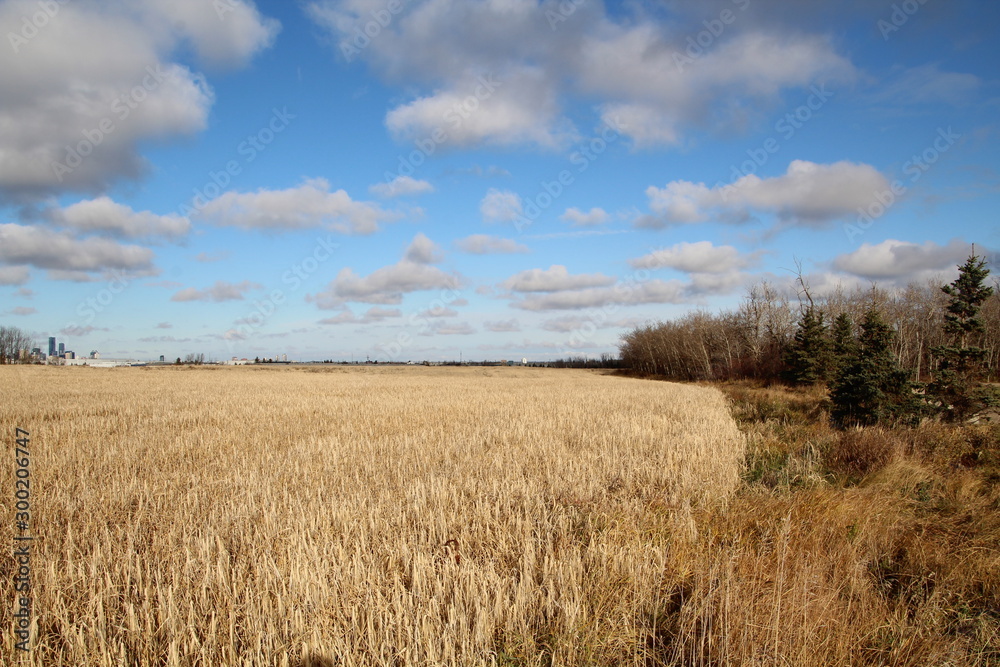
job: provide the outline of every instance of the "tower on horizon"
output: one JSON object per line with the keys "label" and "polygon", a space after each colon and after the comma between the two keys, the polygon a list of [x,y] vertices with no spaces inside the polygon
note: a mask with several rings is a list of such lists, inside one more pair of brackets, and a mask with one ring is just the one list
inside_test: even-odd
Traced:
{"label": "tower on horizon", "polygon": [[56,353],[56,337],[49,337],[48,342],[49,340],[48,347],[48,357],[54,357]]}

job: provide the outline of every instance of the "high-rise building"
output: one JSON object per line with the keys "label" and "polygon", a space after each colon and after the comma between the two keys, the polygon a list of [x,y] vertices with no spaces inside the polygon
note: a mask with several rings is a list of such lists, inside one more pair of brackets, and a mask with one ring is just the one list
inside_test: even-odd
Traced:
{"label": "high-rise building", "polygon": [[56,337],[49,337],[48,342],[49,340],[48,349],[48,355],[51,357],[55,356],[56,352]]}
{"label": "high-rise building", "polygon": [[59,343],[58,348],[58,355],[60,356],[64,356],[65,354],[65,344],[63,343]]}

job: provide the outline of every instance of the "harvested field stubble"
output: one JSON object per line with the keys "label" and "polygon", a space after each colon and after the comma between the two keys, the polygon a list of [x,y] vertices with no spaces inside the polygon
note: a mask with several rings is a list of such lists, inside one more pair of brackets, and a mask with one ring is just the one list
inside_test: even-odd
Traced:
{"label": "harvested field stubble", "polygon": [[[15,652],[9,604],[0,613],[2,654],[35,665],[190,665],[644,664],[666,655],[657,648],[658,619],[671,602],[676,556],[693,548],[696,511],[723,503],[738,486],[746,447],[721,394],[713,389],[611,377],[587,371],[492,368],[176,368],[120,369],[0,367],[0,432],[12,452],[15,426],[32,433],[32,593],[35,618],[29,657]],[[3,462],[0,537],[10,546],[13,535],[13,466]],[[11,558],[0,559],[3,600],[13,600]]]}

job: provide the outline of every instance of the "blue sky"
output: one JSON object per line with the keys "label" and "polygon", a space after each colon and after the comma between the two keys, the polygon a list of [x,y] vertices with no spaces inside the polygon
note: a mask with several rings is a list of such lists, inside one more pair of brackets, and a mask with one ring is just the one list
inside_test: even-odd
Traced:
{"label": "blue sky", "polygon": [[43,339],[52,334],[76,352],[145,359],[200,353],[215,359],[286,354],[289,359],[543,359],[614,352],[621,332],[647,320],[736,306],[748,285],[764,279],[790,290],[798,262],[814,291],[951,279],[973,243],[993,263],[1000,248],[997,53],[1000,6],[984,2],[714,0],[699,2],[368,0],[248,3],[238,0],[4,0],[0,6],[0,320]]}

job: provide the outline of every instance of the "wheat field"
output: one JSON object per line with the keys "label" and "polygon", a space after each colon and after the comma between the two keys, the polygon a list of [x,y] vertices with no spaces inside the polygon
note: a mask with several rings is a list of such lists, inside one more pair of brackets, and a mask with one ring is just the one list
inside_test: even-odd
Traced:
{"label": "wheat field", "polygon": [[693,513],[723,505],[739,483],[746,444],[716,389],[627,379],[588,371],[521,368],[325,367],[78,368],[0,367],[0,430],[7,459],[0,466],[0,539],[13,544],[15,427],[31,433],[32,650],[15,650],[11,608],[14,561],[0,558],[3,598],[0,646],[7,659],[33,665],[577,665],[656,664],[653,653],[680,572],[676,555],[697,539]]}

